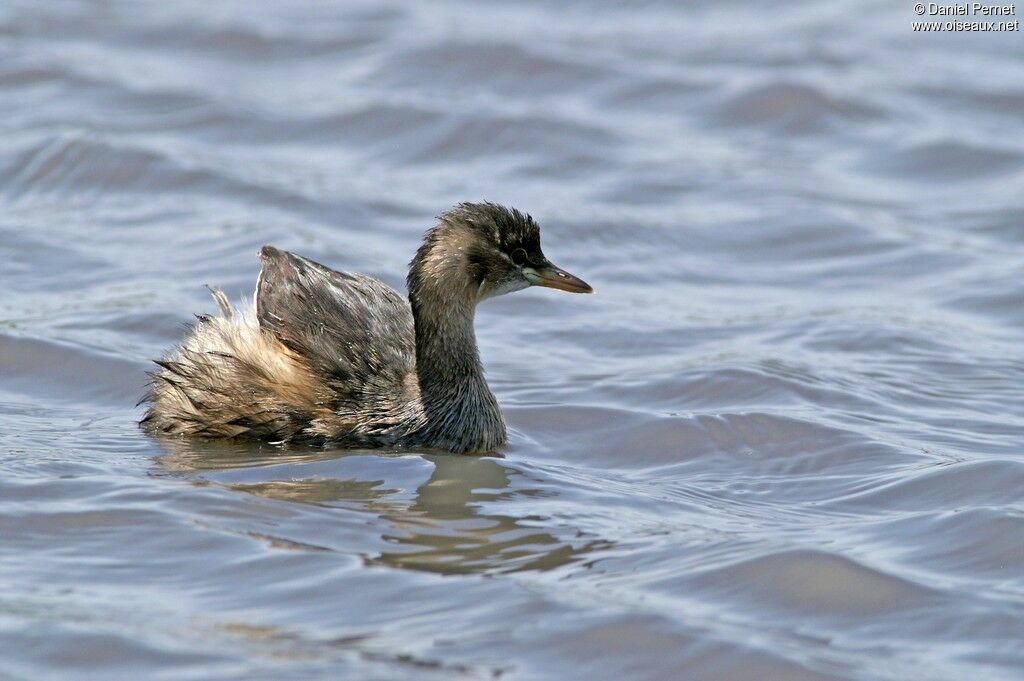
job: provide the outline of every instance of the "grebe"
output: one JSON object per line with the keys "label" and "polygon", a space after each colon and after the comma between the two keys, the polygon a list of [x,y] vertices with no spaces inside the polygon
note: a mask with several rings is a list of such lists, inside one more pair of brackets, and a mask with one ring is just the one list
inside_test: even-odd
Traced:
{"label": "grebe", "polygon": [[537,285],[578,293],[592,293],[590,285],[553,265],[542,253],[538,226],[529,215],[491,203],[463,203],[443,214],[426,235],[410,265],[407,300],[386,284],[365,274],[338,272],[303,257],[269,246],[262,247],[254,309],[234,311],[221,291],[211,288],[223,316],[198,315],[198,322],[171,356],[159,362],[145,399],[150,405],[140,424],[150,433],[215,438],[251,438],[279,443],[296,442],[366,448],[436,448],[458,453],[487,453],[506,443],[506,426],[496,399],[484,379],[473,326],[476,305],[483,300]]}

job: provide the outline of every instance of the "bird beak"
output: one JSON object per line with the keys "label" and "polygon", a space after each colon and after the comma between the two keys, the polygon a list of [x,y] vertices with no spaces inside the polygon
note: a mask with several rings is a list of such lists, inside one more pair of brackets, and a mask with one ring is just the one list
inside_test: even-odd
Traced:
{"label": "bird beak", "polygon": [[531,285],[542,286],[574,293],[593,293],[592,287],[577,277],[547,262],[547,264],[538,268],[524,267],[521,272]]}

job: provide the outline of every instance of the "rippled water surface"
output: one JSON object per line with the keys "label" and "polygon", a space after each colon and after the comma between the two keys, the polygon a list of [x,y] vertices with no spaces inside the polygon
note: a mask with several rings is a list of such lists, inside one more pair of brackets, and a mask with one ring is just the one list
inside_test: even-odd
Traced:
{"label": "rippled water surface", "polygon": [[[1022,679],[1024,674],[1024,46],[1021,33],[915,35],[909,2],[577,2],[481,3],[5,0],[0,12],[0,679],[13,679],[779,679]],[[213,312],[204,282],[242,298],[254,290],[257,247],[270,242],[340,268],[370,272],[399,287],[421,233],[447,205],[484,198],[528,209],[544,227],[546,253],[597,288],[590,298],[534,289],[485,304],[476,318],[482,355],[513,432],[504,456],[477,458],[147,440],[135,426],[149,362],[174,344],[194,312]]]}

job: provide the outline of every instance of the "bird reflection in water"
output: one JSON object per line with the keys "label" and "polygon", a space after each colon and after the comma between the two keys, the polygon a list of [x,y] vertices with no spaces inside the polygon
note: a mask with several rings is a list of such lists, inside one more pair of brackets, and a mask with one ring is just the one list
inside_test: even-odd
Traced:
{"label": "bird reflection in water", "polygon": [[[549,494],[516,467],[500,459],[439,454],[383,454],[376,452],[313,450],[281,450],[272,447],[166,439],[160,443],[169,452],[158,460],[163,472],[194,478],[198,484],[214,484],[228,489],[277,500],[322,506],[341,513],[371,513],[376,539],[392,547],[364,557],[367,564],[446,574],[549,570],[593,558],[590,554],[610,547],[611,543],[575,528],[553,525],[549,519],[528,513],[523,502]],[[330,549],[344,551],[349,547],[339,546]],[[506,513],[491,512],[497,507]]]}

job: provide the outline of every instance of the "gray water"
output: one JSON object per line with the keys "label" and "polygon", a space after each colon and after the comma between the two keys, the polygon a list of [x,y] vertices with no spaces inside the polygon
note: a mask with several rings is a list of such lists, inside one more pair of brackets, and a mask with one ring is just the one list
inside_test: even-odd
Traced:
{"label": "gray water", "polygon": [[[1024,45],[1021,33],[915,34],[910,2],[528,2],[173,2],[4,0],[0,20],[0,679],[458,679],[983,680],[1024,678]],[[435,215],[459,200],[495,200],[530,211],[542,226],[547,255],[595,286],[593,297],[533,289],[484,304],[476,318],[481,352],[513,433],[504,456],[477,458],[148,440],[136,427],[149,362],[173,346],[194,313],[216,310],[202,284],[219,285],[236,300],[251,295],[265,242],[402,286],[406,264]]]}

